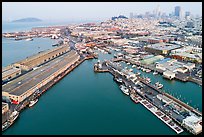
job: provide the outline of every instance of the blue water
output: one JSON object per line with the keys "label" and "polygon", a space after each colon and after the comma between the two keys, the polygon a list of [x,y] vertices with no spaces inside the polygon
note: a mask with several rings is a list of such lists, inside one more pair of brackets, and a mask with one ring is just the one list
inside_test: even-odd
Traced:
{"label": "blue water", "polygon": [[2,31],[3,33],[10,32],[24,31],[28,31],[32,29],[30,28],[37,27],[43,27],[57,25],[63,25],[78,24],[84,22],[82,23],[86,22],[84,23],[91,22],[100,22],[98,21],[87,20],[81,21],[73,21],[69,20],[71,21],[49,21],[33,22],[28,22],[30,23],[22,22],[2,22]]}
{"label": "blue water", "polygon": [[23,40],[17,41],[10,39],[2,38],[2,66],[4,67],[15,62],[25,59],[27,57],[38,53],[38,52],[53,48],[52,45],[57,43],[57,41],[49,38],[34,38],[33,41],[27,41]]}

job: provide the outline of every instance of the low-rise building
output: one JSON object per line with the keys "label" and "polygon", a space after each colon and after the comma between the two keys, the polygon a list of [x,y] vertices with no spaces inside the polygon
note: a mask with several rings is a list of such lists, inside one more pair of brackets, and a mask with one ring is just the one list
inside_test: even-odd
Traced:
{"label": "low-rise building", "polygon": [[21,69],[13,67],[11,67],[7,69],[3,69],[2,72],[2,81],[4,81],[12,79],[21,74]]}
{"label": "low-rise building", "polygon": [[183,120],[182,124],[192,133],[194,134],[198,134],[202,132],[202,117],[199,117],[192,115],[190,116],[189,116]]}
{"label": "low-rise building", "polygon": [[167,55],[172,52],[170,51],[173,50],[180,48],[182,46],[179,45],[167,43],[156,43],[158,44],[153,44],[149,45],[146,47],[145,48],[146,51],[154,54],[160,54]]}
{"label": "low-rise building", "polygon": [[175,77],[175,73],[171,71],[168,70],[163,72],[163,77],[164,77],[171,80],[172,79]]}

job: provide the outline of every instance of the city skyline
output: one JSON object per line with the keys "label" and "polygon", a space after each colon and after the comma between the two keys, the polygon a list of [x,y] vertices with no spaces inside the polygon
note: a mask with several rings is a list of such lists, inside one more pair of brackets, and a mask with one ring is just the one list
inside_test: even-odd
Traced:
{"label": "city skyline", "polygon": [[[29,17],[34,17],[39,18],[43,20],[60,21],[65,20],[63,21],[72,20],[102,20],[109,19],[113,16],[124,15],[129,17],[130,12],[139,14],[143,14],[146,12],[153,12],[159,4],[161,12],[165,12],[166,14],[173,13],[176,6],[180,6],[183,12],[189,11],[191,14],[196,15],[202,16],[202,2],[153,2],[155,3],[149,2],[64,2],[59,3],[55,2],[48,2],[50,3],[44,2],[40,3],[36,2],[12,2],[6,3],[8,2],[2,2],[2,21],[11,21],[17,19]],[[59,6],[61,8],[55,8]],[[22,8],[24,10],[18,10]]]}

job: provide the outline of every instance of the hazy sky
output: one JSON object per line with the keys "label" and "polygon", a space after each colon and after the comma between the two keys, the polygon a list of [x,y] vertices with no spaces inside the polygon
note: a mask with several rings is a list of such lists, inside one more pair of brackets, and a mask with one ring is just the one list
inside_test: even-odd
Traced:
{"label": "hazy sky", "polygon": [[190,11],[193,15],[199,14],[197,15],[202,15],[202,3],[200,2],[144,2],[3,2],[2,5],[2,15],[3,21],[13,20],[28,17],[36,17],[45,20],[75,20],[94,19],[92,20],[101,19],[108,19],[112,17],[113,16],[124,15],[128,17],[129,17],[130,12],[137,13],[146,13],[144,12],[149,11],[151,12],[159,5],[162,12],[170,13],[174,11],[174,7],[177,6],[181,6],[181,7],[184,12],[186,11]]}

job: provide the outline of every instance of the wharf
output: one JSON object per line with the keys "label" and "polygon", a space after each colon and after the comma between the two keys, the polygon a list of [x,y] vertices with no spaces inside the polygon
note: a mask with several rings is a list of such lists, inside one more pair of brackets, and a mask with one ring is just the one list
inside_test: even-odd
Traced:
{"label": "wharf", "polygon": [[[137,65],[144,68],[149,69],[153,71],[158,72],[158,73],[163,74],[164,71],[156,68],[152,65],[145,65],[138,62],[133,61],[122,58],[117,58],[119,59],[115,59],[111,60],[114,62],[118,62],[123,61],[127,63],[131,63],[133,65]],[[175,79],[179,80],[183,82],[187,82],[190,81],[188,82],[193,82],[197,84],[202,85],[202,81],[200,80],[198,80],[189,76],[185,76],[181,74],[176,74]]]}
{"label": "wharf", "polygon": [[[165,114],[165,118],[160,119],[173,129],[175,132],[179,133],[183,132],[183,129],[179,126],[186,128],[182,123],[182,121],[180,121],[181,115],[171,110],[167,107],[162,105],[162,101],[157,98],[153,98],[156,97],[157,95],[164,96],[165,96],[170,99],[168,100],[172,103],[176,105],[177,104],[185,110],[190,111],[198,115],[198,116],[202,116],[202,113],[186,104],[185,103],[166,93],[161,90],[158,89],[152,85],[147,83],[144,79],[138,76],[136,76],[138,81],[144,85],[142,89],[140,90],[137,88],[135,83],[124,75],[119,72],[122,69],[116,66],[112,66],[114,65],[109,62],[110,61],[106,61],[102,63],[102,67],[98,71],[96,68],[96,72],[102,70],[107,70],[104,72],[108,72],[110,73],[115,77],[123,78],[122,79],[122,83],[124,83],[126,87],[130,87],[134,89],[137,93],[140,96],[144,99],[145,99],[152,103],[151,104],[150,106],[155,106],[161,112],[159,113]],[[166,119],[172,119],[170,120],[164,120]],[[155,113],[155,115],[158,115],[156,112]],[[179,124],[180,126],[176,125]],[[147,105],[146,109],[148,107]],[[178,117],[179,121],[177,119]],[[172,121],[173,119],[174,121],[174,122]],[[174,123],[175,121],[176,123],[176,124]],[[202,131],[203,130],[199,131],[202,132]],[[175,125],[177,126],[172,126]],[[195,134],[197,133],[192,133]],[[150,95],[151,93],[151,97]]]}
{"label": "wharf", "polygon": [[78,61],[72,65],[67,69],[65,71],[61,73],[52,80],[45,85],[38,89],[42,92],[38,93],[38,95],[36,96],[33,95],[28,98],[20,104],[19,105],[19,106],[15,108],[19,111],[20,111],[27,107],[29,103],[29,100],[33,100],[40,97],[40,96],[53,86],[58,82],[64,77],[71,72],[82,63],[86,60],[95,58],[92,56],[88,56]]}

